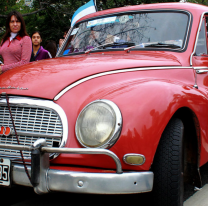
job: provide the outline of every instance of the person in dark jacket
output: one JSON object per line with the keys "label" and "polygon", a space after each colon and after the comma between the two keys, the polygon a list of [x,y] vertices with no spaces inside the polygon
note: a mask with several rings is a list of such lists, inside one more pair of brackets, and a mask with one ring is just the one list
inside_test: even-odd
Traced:
{"label": "person in dark jacket", "polygon": [[57,51],[56,42],[52,40],[48,40],[46,41],[47,43],[45,47],[46,50],[49,51],[53,59],[56,55]]}
{"label": "person in dark jacket", "polygon": [[32,41],[32,53],[30,61],[36,61],[44,59],[52,58],[51,54],[41,46],[41,44],[42,40],[41,35],[39,31],[34,31],[36,32],[33,32],[31,37]]}

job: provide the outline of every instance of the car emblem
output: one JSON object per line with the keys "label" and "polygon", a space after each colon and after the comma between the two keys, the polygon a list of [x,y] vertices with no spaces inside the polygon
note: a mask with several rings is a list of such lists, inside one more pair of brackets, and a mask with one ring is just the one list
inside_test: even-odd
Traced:
{"label": "car emblem", "polygon": [[10,86],[6,86],[4,87],[0,87],[0,89],[11,89],[24,90],[28,90],[28,88],[18,87],[20,86],[16,87]]}
{"label": "car emblem", "polygon": [[2,135],[6,136],[9,136],[11,134],[12,128],[9,127],[7,126],[8,127],[0,126],[0,136],[4,136]]}

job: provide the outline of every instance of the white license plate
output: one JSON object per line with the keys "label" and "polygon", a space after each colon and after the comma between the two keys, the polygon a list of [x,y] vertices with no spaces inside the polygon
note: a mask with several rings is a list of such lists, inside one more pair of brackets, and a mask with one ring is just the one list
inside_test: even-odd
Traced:
{"label": "white license plate", "polygon": [[10,173],[11,163],[10,159],[8,159],[0,158],[0,186],[10,186]]}

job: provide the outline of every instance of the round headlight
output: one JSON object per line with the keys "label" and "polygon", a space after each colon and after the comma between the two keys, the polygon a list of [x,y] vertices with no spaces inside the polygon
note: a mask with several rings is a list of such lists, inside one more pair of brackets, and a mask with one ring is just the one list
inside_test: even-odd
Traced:
{"label": "round headlight", "polygon": [[81,112],[78,117],[75,130],[76,130],[76,135],[79,142],[85,147],[95,148],[96,147],[104,148],[108,148],[114,144],[118,138],[121,130],[122,124],[122,118],[121,113],[117,105],[112,102],[108,100],[96,100],[87,105]]}

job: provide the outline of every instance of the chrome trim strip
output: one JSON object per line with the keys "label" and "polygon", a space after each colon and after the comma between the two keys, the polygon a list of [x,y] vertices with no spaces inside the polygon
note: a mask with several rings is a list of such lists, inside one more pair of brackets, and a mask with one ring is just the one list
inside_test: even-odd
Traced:
{"label": "chrome trim strip", "polygon": [[[19,97],[9,96],[9,102],[11,106],[16,106],[29,107],[46,108],[54,110],[59,116],[60,117],[63,128],[62,140],[60,146],[60,148],[64,147],[66,143],[68,135],[68,123],[66,115],[63,109],[57,104],[52,101],[48,100],[43,100],[32,98]],[[1,95],[0,101],[0,105],[7,105],[6,98],[2,98],[2,96]],[[53,155],[55,155],[54,158],[58,156],[55,154]]]}
{"label": "chrome trim strip", "polygon": [[66,37],[65,37],[63,42],[56,55],[56,57],[58,57],[60,53],[61,53],[63,49],[66,45],[68,38],[69,37],[73,27],[71,27],[67,33]]}
{"label": "chrome trim strip", "polygon": [[80,113],[76,121],[75,129],[76,137],[80,144],[84,147],[89,148],[93,148],[87,146],[81,141],[79,137],[78,126],[78,121],[83,111],[84,112],[87,108],[87,107],[93,104],[98,102],[102,102],[110,106],[113,111],[115,115],[115,123],[114,130],[110,137],[107,139],[109,140],[100,146],[95,148],[109,148],[114,145],[117,140],[118,140],[122,127],[122,117],[121,112],[117,105],[113,102],[109,100],[104,99],[100,99],[92,102],[85,106]]}
{"label": "chrome trim strip", "polygon": [[[31,147],[28,146],[18,145],[4,144],[0,144],[0,148],[9,149],[17,150],[32,151],[33,149],[31,144]],[[1,157],[1,153],[0,155]]]}
{"label": "chrome trim strip", "polygon": [[195,70],[204,70],[208,69],[208,67],[201,67],[203,66],[199,67],[201,66],[198,67],[196,66],[192,68]]}
{"label": "chrome trim strip", "polygon": [[[107,173],[95,173],[75,172],[65,171],[59,170],[51,169],[47,171],[47,180],[46,178],[48,190],[52,191],[67,192],[81,193],[96,194],[126,194],[147,192],[151,191],[153,187],[153,179],[154,175],[153,172],[148,171],[146,172],[126,172],[121,174]],[[12,169],[12,175],[13,183],[19,185],[32,187],[24,170],[24,166],[20,165],[13,164]],[[31,173],[31,169],[28,165],[28,172]]]}
{"label": "chrome trim strip", "polygon": [[56,101],[63,95],[68,91],[78,85],[89,80],[99,77],[113,74],[129,72],[142,71],[151,70],[155,70],[172,69],[192,69],[192,67],[173,66],[169,66],[171,67],[147,67],[137,68],[125,69],[110,71],[100,73],[92,75],[88,77],[86,77],[75,82],[68,86],[64,89],[57,95],[55,96],[54,101]]}
{"label": "chrome trim strip", "polygon": [[194,55],[196,50],[196,46],[197,44],[200,31],[200,30],[202,23],[203,18],[205,14],[206,13],[208,12],[203,12],[201,16],[200,22],[198,27],[197,36],[196,36],[194,48],[192,54],[190,56],[190,66],[194,65],[193,64],[192,60],[193,56]]}
{"label": "chrome trim strip", "polygon": [[208,72],[208,70],[196,70],[196,73],[199,74],[203,74]]}
{"label": "chrome trim strip", "polygon": [[[47,137],[55,137],[53,138],[58,137],[58,138],[62,137],[62,135],[48,134],[43,134],[35,132],[25,132],[17,131],[17,135],[27,136],[31,136],[44,137],[42,138]],[[15,132],[13,131],[9,134],[11,135],[15,135]]]}
{"label": "chrome trim strip", "polygon": [[[189,15],[189,22],[187,31],[186,35],[186,39],[185,40],[183,49],[187,48],[189,46],[187,44],[189,36],[190,36],[189,31],[190,33],[190,27],[192,20],[192,16],[190,12],[185,10]],[[183,11],[184,11],[184,10],[183,9]]]}

